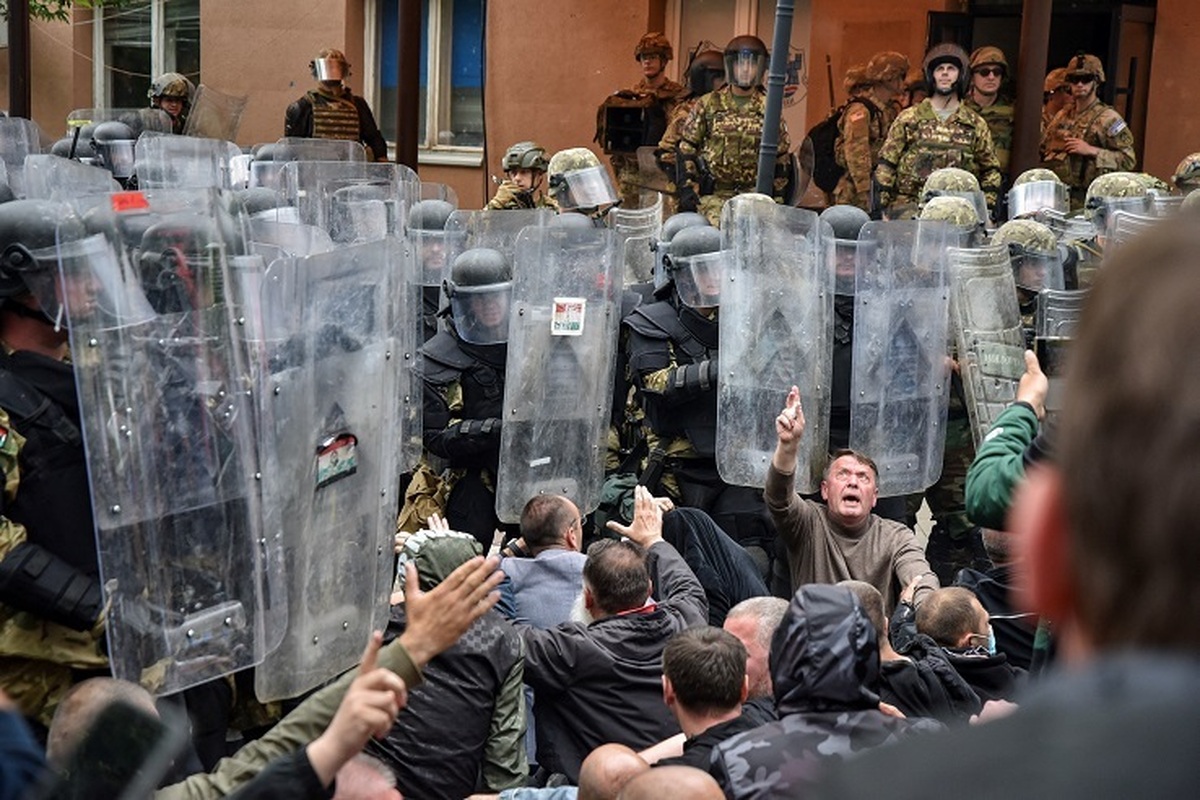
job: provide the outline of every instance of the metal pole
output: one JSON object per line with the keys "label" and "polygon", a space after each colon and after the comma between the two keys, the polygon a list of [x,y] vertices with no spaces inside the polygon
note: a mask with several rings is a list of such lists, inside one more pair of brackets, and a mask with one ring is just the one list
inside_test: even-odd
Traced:
{"label": "metal pole", "polygon": [[1017,94],[1014,112],[1014,136],[1008,176],[1012,179],[1025,170],[1035,167],[1040,163],[1039,148],[1044,77],[1047,73],[1047,57],[1051,22],[1052,0],[1024,0],[1020,34],[1019,55],[1017,70]]}
{"label": "metal pole", "polygon": [[30,74],[31,70],[29,0],[8,0],[9,70],[9,113],[11,117],[31,118]]}
{"label": "metal pole", "polygon": [[756,188],[757,192],[770,196],[774,195],[773,186],[778,145],[783,96],[794,9],[794,0],[777,0],[774,33],[767,83],[767,96],[759,154]]}
{"label": "metal pole", "polygon": [[419,78],[421,42],[421,0],[398,0],[398,35],[396,129],[396,162],[418,171],[418,148],[420,141],[420,132],[418,128],[420,104]]}

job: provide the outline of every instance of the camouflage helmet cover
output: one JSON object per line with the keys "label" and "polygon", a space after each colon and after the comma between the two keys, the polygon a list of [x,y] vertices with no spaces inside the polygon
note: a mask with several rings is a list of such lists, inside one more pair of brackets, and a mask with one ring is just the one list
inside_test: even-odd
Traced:
{"label": "camouflage helmet cover", "polygon": [[1016,245],[1026,252],[1045,253],[1054,253],[1057,248],[1057,240],[1052,230],[1045,225],[1034,220],[1024,219],[1009,220],[999,227],[993,235],[991,243],[995,245],[1007,245],[1011,248]]}
{"label": "camouflage helmet cover", "polygon": [[1081,51],[1071,58],[1065,68],[1066,76],[1084,74],[1091,74],[1099,84],[1106,80],[1102,63],[1098,57]]}
{"label": "camouflage helmet cover", "polygon": [[977,177],[969,172],[960,168],[947,167],[933,171],[926,180],[922,188],[921,197],[926,200],[933,194],[944,192],[973,192],[981,190]]}
{"label": "camouflage helmet cover", "polygon": [[1006,75],[1009,70],[1009,66],[1002,50],[996,46],[987,45],[978,48],[971,53],[970,60],[970,68],[974,70],[979,67],[991,64],[998,65],[1004,69]]}
{"label": "camouflage helmet cover", "polygon": [[959,45],[952,43],[941,43],[933,47],[927,52],[923,61],[923,68],[925,79],[931,87],[935,85],[933,78],[933,70],[942,63],[953,63],[959,68],[957,87],[959,96],[964,96],[969,86],[969,59],[964,49]]}
{"label": "camouflage helmet cover", "polygon": [[1178,165],[1172,177],[1174,184],[1181,189],[1189,189],[1200,188],[1200,152],[1187,155]]}
{"label": "camouflage helmet cover", "polygon": [[635,48],[635,60],[640,61],[644,55],[658,55],[665,61],[671,61],[673,57],[673,49],[671,44],[662,32],[651,32],[642,36]]}
{"label": "camouflage helmet cover", "polygon": [[843,89],[848,94],[854,94],[862,91],[868,88],[872,85],[872,81],[868,78],[866,65],[861,64],[857,64],[850,67],[846,72],[843,83]]}
{"label": "camouflage helmet cover", "polygon": [[165,97],[181,99],[188,103],[193,102],[195,90],[194,84],[185,76],[176,72],[168,72],[157,77],[152,81],[147,94],[148,98],[155,100]]}
{"label": "camouflage helmet cover", "polygon": [[871,57],[866,66],[866,78],[874,83],[884,83],[898,78],[902,80],[909,70],[909,59],[904,55],[895,51],[881,51]]}
{"label": "camouflage helmet cover", "polygon": [[1169,194],[1173,191],[1173,187],[1165,181],[1149,173],[1143,172],[1131,173],[1137,176],[1151,193],[1158,194]]}
{"label": "camouflage helmet cover", "polygon": [[1013,182],[1013,188],[1029,183],[1044,181],[1048,181],[1061,184],[1062,182],[1058,175],[1049,169],[1038,167],[1026,170],[1019,175]]}
{"label": "camouflage helmet cover", "polygon": [[521,141],[509,147],[502,160],[502,167],[505,172],[510,172],[520,169],[528,169],[542,171],[546,171],[548,164],[544,148],[538,143],[531,141]]}
{"label": "camouflage helmet cover", "polygon": [[596,155],[589,149],[585,147],[576,147],[558,151],[549,160],[547,170],[551,176],[558,175],[575,170],[591,168],[600,166],[600,162]]}
{"label": "camouflage helmet cover", "polygon": [[1125,172],[1111,172],[1099,176],[1092,181],[1087,190],[1084,207],[1085,216],[1092,218],[1107,201],[1113,199],[1131,199],[1148,198],[1149,192],[1143,180],[1133,173]]}
{"label": "camouflage helmet cover", "polygon": [[1047,75],[1044,81],[1044,94],[1050,94],[1068,85],[1066,77],[1067,75],[1067,70],[1061,67],[1050,71]]}
{"label": "camouflage helmet cover", "polygon": [[919,213],[919,220],[940,221],[946,222],[958,227],[973,227],[981,223],[978,213],[974,205],[964,198],[956,196],[937,196],[929,199]]}

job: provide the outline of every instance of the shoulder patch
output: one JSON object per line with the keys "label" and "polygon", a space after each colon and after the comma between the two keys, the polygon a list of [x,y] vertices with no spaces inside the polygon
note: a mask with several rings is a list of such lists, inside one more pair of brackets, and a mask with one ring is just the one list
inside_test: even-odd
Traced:
{"label": "shoulder patch", "polygon": [[1125,120],[1118,118],[1108,127],[1107,132],[1110,137],[1116,137],[1121,131],[1125,130],[1127,126]]}

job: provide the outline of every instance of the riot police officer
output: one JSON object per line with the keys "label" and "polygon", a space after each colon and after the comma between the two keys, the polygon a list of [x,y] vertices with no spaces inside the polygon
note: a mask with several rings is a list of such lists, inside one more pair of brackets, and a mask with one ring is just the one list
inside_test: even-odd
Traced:
{"label": "riot police officer", "polygon": [[419,268],[420,282],[422,286],[422,341],[427,341],[437,333],[439,327],[440,297],[448,252],[445,230],[446,222],[455,209],[448,201],[432,199],[419,201],[412,206],[409,214],[408,229],[410,238],[414,241]]}
{"label": "riot police officer", "polygon": [[424,374],[424,442],[428,454],[409,487],[403,517],[423,522],[444,501],[444,515],[452,529],[474,534],[487,548],[499,523],[494,510],[507,352],[508,314],[512,285],[511,265],[501,252],[488,248],[471,248],[455,258],[444,286],[451,310],[447,328],[439,332],[422,347]]}

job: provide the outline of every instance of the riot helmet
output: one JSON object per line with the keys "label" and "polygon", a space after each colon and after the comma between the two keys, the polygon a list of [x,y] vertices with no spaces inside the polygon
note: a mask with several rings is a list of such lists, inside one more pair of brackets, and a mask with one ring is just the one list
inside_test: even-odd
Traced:
{"label": "riot helmet", "polygon": [[834,205],[822,211],[819,218],[822,224],[829,226],[828,234],[832,234],[830,247],[825,251],[833,257],[835,268],[835,294],[848,296],[854,294],[857,268],[858,239],[861,229],[870,219],[869,215],[859,207],[848,205]]}
{"label": "riot helmet", "polygon": [[709,93],[725,83],[724,55],[713,48],[696,53],[689,66],[687,76],[689,91],[692,96],[699,96]]}
{"label": "riot helmet", "polygon": [[351,75],[351,66],[341,50],[333,48],[324,48],[319,52],[317,57],[309,62],[310,74],[317,80],[323,82],[340,82]]}
{"label": "riot helmet", "polygon": [[432,287],[441,285],[445,277],[445,269],[448,250],[445,229],[448,218],[455,210],[453,205],[443,200],[429,199],[414,203],[409,213],[408,226],[409,237],[413,241],[421,267],[420,272],[422,285]]}
{"label": "riot helmet", "polygon": [[677,233],[671,241],[671,251],[668,257],[668,267],[674,280],[675,290],[684,305],[694,308],[711,308],[719,306],[721,289],[726,269],[726,252],[721,250],[721,235],[719,230],[710,226],[694,226],[685,228]]}
{"label": "riot helmet", "polygon": [[932,197],[927,201],[918,214],[918,219],[922,221],[939,221],[948,223],[959,232],[959,247],[970,247],[977,243],[982,227],[982,221],[979,216],[977,208],[972,202],[962,197],[945,195]]}
{"label": "riot helmet", "polygon": [[460,339],[471,344],[486,345],[507,343],[509,310],[512,286],[512,272],[508,261],[502,253],[492,248],[471,248],[458,255],[451,266],[450,275],[444,282],[445,295],[449,299],[455,328]]}
{"label": "riot helmet", "polygon": [[619,196],[607,171],[593,152],[587,148],[579,147],[558,151],[550,160],[548,167],[548,177],[549,191],[562,211],[578,210],[590,213],[603,210],[618,202]]}
{"label": "riot helmet", "polygon": [[[75,253],[75,245],[88,237],[83,223],[66,204],[44,200],[24,199],[0,204],[0,297],[5,307],[24,316],[44,317],[58,329],[64,327],[67,310],[81,316],[93,312],[99,291],[83,260]],[[31,294],[38,302],[39,314],[16,299]]]}
{"label": "riot helmet", "polygon": [[992,245],[1004,245],[1008,247],[1016,285],[1030,294],[1046,289],[1063,289],[1062,259],[1055,234],[1046,225],[1030,219],[1016,219],[1007,222],[996,230],[991,239]]}
{"label": "riot helmet", "polygon": [[724,49],[725,77],[727,83],[740,89],[747,90],[760,86],[768,64],[768,50],[762,40],[753,35],[743,35],[732,38]]}
{"label": "riot helmet", "polygon": [[1064,215],[1069,211],[1069,189],[1053,171],[1043,168],[1032,168],[1021,173],[1014,182],[1008,194],[1008,215],[1010,220],[1031,216],[1046,209]]}
{"label": "riot helmet", "polygon": [[398,231],[394,187],[384,182],[362,182],[343,186],[335,190],[330,198],[329,215],[329,234],[335,243],[350,244],[381,240]]}
{"label": "riot helmet", "polygon": [[1181,190],[1189,193],[1193,190],[1200,187],[1200,152],[1186,155],[1178,165],[1172,177],[1172,182]]}
{"label": "riot helmet", "polygon": [[1106,233],[1109,219],[1112,213],[1117,210],[1127,211],[1138,214],[1147,214],[1150,208],[1150,196],[1145,184],[1136,174],[1125,172],[1111,172],[1099,176],[1092,181],[1087,190],[1084,206],[1084,216],[1091,220],[1095,231],[1100,234]]}
{"label": "riot helmet", "polygon": [[699,226],[710,226],[709,222],[704,215],[694,212],[680,212],[669,217],[662,225],[658,239],[653,245],[656,255],[654,277],[654,290],[657,295],[672,282],[671,272],[667,267],[667,259],[669,255],[673,238],[681,231],[687,228]]}
{"label": "riot helmet", "polygon": [[[943,43],[934,46],[927,52],[923,62],[923,69],[925,80],[932,92],[945,94],[956,93],[959,98],[965,97],[970,85],[969,59],[962,47],[953,43]],[[950,86],[949,90],[939,92],[934,76],[934,72],[941,64],[952,64],[958,68],[959,72],[957,80]]]}
{"label": "riot helmet", "polygon": [[134,174],[135,166],[135,148],[137,133],[126,123],[114,120],[97,124],[92,133],[92,147],[102,167],[108,170],[119,180],[126,180]]}
{"label": "riot helmet", "polygon": [[922,188],[920,199],[922,205],[937,196],[951,196],[966,199],[974,205],[980,220],[987,219],[987,206],[977,178],[971,173],[960,168],[948,167],[934,170],[926,180]]}

